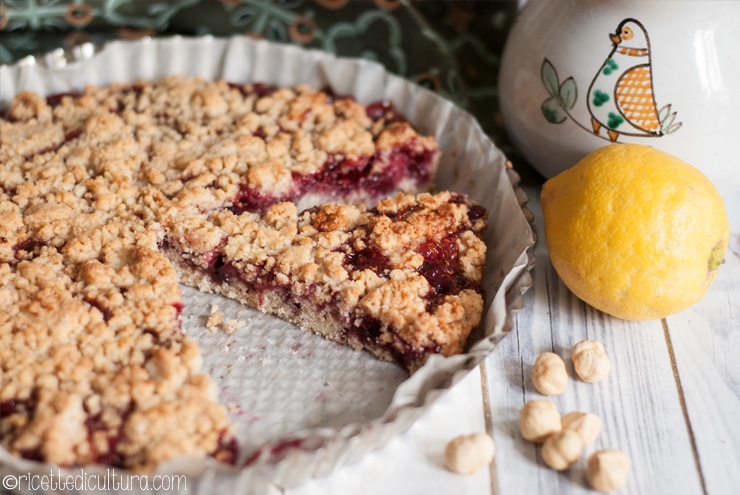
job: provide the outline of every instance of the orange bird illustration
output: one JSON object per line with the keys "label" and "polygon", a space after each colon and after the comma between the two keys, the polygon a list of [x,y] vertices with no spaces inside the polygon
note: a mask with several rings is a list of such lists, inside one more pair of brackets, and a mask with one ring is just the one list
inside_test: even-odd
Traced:
{"label": "orange bird illustration", "polygon": [[629,18],[622,21],[618,26],[616,32],[609,35],[613,48],[592,81],[588,91],[588,109],[590,113],[593,132],[598,135],[602,128],[606,129],[609,138],[613,143],[621,135],[652,137],[659,137],[666,133],[675,131],[681,124],[673,124],[677,112],[670,113],[671,106],[667,105],[659,110],[654,97],[650,43],[646,29],[639,21]]}

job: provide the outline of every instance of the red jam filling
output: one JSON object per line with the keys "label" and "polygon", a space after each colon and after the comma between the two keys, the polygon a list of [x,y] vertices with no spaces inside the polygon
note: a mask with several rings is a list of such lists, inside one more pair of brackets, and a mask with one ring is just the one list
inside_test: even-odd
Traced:
{"label": "red jam filling", "polygon": [[80,94],[76,92],[66,92],[62,93],[58,93],[46,97],[46,101],[49,106],[53,108],[60,105],[65,97],[70,97],[74,98],[80,96]]}
{"label": "red jam filling", "polygon": [[377,198],[393,193],[404,178],[409,177],[420,184],[430,181],[430,167],[436,150],[425,149],[421,152],[414,151],[414,142],[408,142],[392,151],[387,157],[384,167],[378,172],[373,172],[376,162],[381,159],[379,154],[355,160],[339,157],[331,157],[320,170],[312,174],[304,175],[293,173],[295,188],[283,196],[274,196],[258,191],[243,184],[233,202],[232,210],[238,214],[245,212],[263,213],[272,205],[282,201],[296,201],[308,193],[318,193],[337,198],[361,191],[367,193],[370,197]]}
{"label": "red jam filling", "polygon": [[236,438],[226,435],[226,432],[221,432],[216,450],[212,455],[219,462],[232,465],[236,465],[240,451]]}
{"label": "red jam filling", "polygon": [[[305,441],[304,439],[293,439],[284,441],[275,446],[270,449],[269,453],[271,460],[277,461],[285,458],[290,450],[302,447]],[[244,466],[249,466],[254,464],[262,455],[263,449],[258,449],[245,460]]]}
{"label": "red jam filling", "polygon": [[35,400],[31,398],[27,399],[11,399],[6,401],[0,402],[0,416],[4,416],[17,413],[25,413],[30,417],[32,412],[35,408]]}
{"label": "red jam filling", "polygon": [[390,261],[386,255],[382,253],[378,247],[372,245],[368,245],[363,250],[346,253],[344,260],[344,264],[352,271],[361,271],[367,269],[374,271],[377,275],[387,277],[390,268]]}
{"label": "red jam filling", "polygon": [[92,306],[100,311],[102,315],[105,322],[109,321],[113,315],[112,309],[106,307],[104,301],[100,301],[95,299],[85,297],[83,300]]}
{"label": "red jam filling", "polygon": [[456,295],[468,288],[475,291],[486,297],[480,283],[467,279],[459,269],[459,250],[457,242],[461,232],[454,232],[438,241],[428,241],[419,246],[417,252],[424,257],[424,264],[416,271],[430,283],[431,290],[427,296],[427,311],[432,312],[440,304],[446,295]]}
{"label": "red jam filling", "polygon": [[484,217],[487,213],[486,209],[482,206],[475,204],[476,205],[469,206],[467,216],[471,223],[479,219]]}
{"label": "red jam filling", "polygon": [[[123,439],[123,426],[126,420],[133,410],[130,408],[121,412],[121,422],[120,426],[111,431],[102,420],[102,414],[100,413],[87,419],[85,425],[88,432],[87,436],[91,451],[93,452],[93,462],[96,464],[101,464],[113,467],[123,467],[123,458],[116,452],[116,448]],[[96,450],[96,444],[93,440],[93,435],[101,431],[106,433],[106,439],[107,449],[101,453]]]}
{"label": "red jam filling", "polygon": [[255,83],[251,85],[251,90],[249,90],[247,85],[234,83],[227,83],[230,88],[238,90],[245,97],[251,94],[256,94],[260,98],[271,95],[273,93],[277,90],[276,86],[264,83]]}
{"label": "red jam filling", "polygon": [[15,261],[19,262],[23,260],[28,260],[36,258],[40,253],[41,249],[48,245],[43,241],[32,238],[28,238],[17,243],[13,248],[15,255]]}
{"label": "red jam filling", "polygon": [[249,188],[246,184],[242,184],[236,196],[232,202],[231,210],[238,215],[245,212],[249,212],[263,214],[274,204],[284,201],[292,199],[294,195],[288,195],[281,197],[264,194],[253,188]]}
{"label": "red jam filling", "polygon": [[345,325],[345,340],[354,339],[362,343],[366,348],[380,350],[387,352],[395,362],[398,362],[408,369],[413,368],[426,358],[427,355],[441,352],[441,347],[437,345],[433,345],[421,347],[416,347],[402,340],[397,334],[393,334],[394,342],[380,341],[382,326],[379,320],[375,318],[365,316],[350,325]]}
{"label": "red jam filling", "polygon": [[404,122],[408,121],[403,115],[396,111],[392,103],[386,100],[383,100],[378,102],[373,103],[366,106],[366,113],[368,117],[374,121],[377,121],[383,118],[387,123]]}

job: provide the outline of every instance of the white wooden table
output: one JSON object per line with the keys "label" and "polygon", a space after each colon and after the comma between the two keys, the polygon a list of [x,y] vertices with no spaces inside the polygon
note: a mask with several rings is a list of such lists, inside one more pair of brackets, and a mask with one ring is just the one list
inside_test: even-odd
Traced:
{"label": "white wooden table", "polygon": [[[606,315],[581,302],[561,283],[549,260],[545,246],[539,198],[540,184],[531,178],[525,188],[530,200],[528,205],[535,215],[534,227],[540,240],[535,250],[539,261],[533,270],[534,285],[525,296],[525,307],[517,316],[514,330],[506,336],[485,362],[439,400],[427,415],[383,449],[366,456],[361,462],[340,470],[330,476],[287,491],[288,495],[380,494],[391,495],[470,494],[474,495],[565,494],[597,493],[589,490],[585,477],[585,459],[560,474],[544,466],[538,448],[520,438],[517,415],[524,402],[542,397],[533,387],[528,373],[538,353],[551,350],[564,358],[573,377],[570,347],[583,338],[602,341],[612,361],[612,372],[605,381],[593,385],[571,379],[565,393],[551,399],[563,414],[576,409],[596,413],[603,421],[603,431],[595,443],[587,448],[584,457],[601,448],[625,449],[633,463],[628,485],[613,493],[656,495],[733,495],[740,494],[740,195],[726,199],[731,222],[732,236],[724,265],[706,297],[688,310],[660,321],[626,322]],[[442,468],[442,455],[446,442],[459,434],[487,430],[497,443],[494,464],[469,476],[454,474]]]}

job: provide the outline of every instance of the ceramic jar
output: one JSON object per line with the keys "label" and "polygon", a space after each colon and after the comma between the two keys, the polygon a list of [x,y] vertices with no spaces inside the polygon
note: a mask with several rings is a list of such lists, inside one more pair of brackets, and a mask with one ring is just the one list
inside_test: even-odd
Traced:
{"label": "ceramic jar", "polygon": [[740,16],[740,1],[642,0],[529,0],[522,9],[509,35],[503,54],[499,82],[501,112],[510,137],[529,162],[547,179],[571,166],[591,151],[611,143],[637,143],[652,146],[679,157],[703,171],[724,195],[740,191]]}

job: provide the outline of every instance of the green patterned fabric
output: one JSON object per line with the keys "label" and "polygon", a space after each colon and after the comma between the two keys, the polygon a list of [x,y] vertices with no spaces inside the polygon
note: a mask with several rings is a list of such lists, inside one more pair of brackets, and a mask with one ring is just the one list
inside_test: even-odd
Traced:
{"label": "green patterned fabric", "polygon": [[342,56],[367,58],[382,63],[388,70],[421,84],[474,113],[486,131],[507,154],[514,154],[505,139],[498,107],[496,84],[500,56],[508,30],[516,16],[516,1],[484,1],[322,0],[309,1],[295,0],[170,0],[0,0],[0,64],[9,64],[25,56],[43,53],[58,48],[69,48],[85,42],[101,43],[113,39],[134,39],[147,36],[188,35],[230,36],[239,34],[320,49]]}

